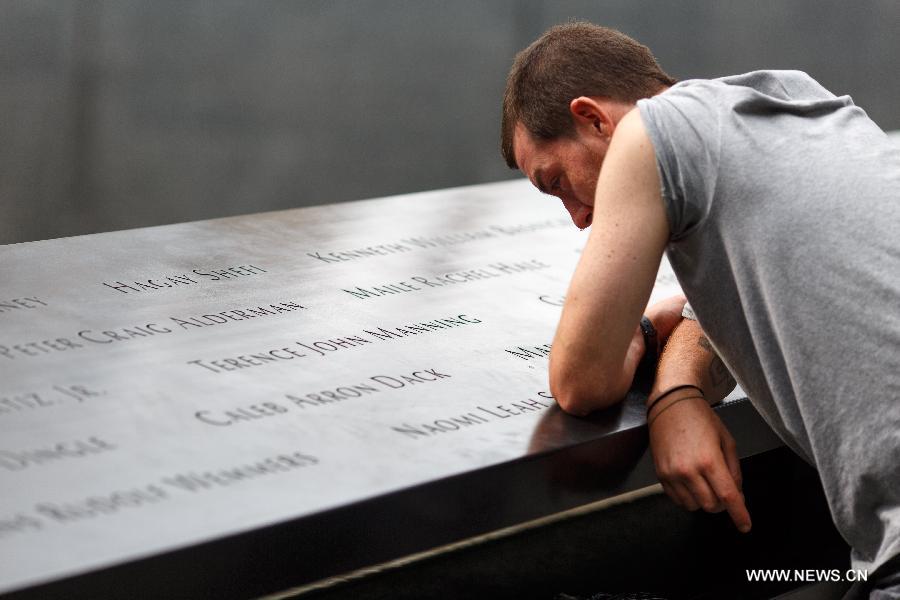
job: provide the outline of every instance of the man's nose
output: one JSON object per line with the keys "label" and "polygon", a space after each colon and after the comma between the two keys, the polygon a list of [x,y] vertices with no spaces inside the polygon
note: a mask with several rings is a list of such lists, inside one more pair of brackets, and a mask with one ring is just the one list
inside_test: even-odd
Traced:
{"label": "man's nose", "polygon": [[592,210],[588,207],[573,198],[562,198],[563,205],[569,213],[572,220],[576,227],[580,229],[584,229],[590,226],[592,217]]}

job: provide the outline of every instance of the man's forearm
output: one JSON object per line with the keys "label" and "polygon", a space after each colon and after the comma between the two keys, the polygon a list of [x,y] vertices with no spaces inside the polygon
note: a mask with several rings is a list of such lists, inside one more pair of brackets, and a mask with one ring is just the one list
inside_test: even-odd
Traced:
{"label": "man's forearm", "polygon": [[[567,378],[564,369],[559,369],[556,343],[552,352],[550,375],[551,390],[562,408],[567,412],[578,415],[585,415],[595,410],[605,408],[622,400],[632,385],[636,370],[644,355],[645,349],[644,339],[640,327],[636,326],[628,345],[622,363],[600,374],[603,385],[597,385],[597,379],[592,380],[584,371],[573,369]],[[665,341],[675,326],[680,322],[685,300],[684,296],[678,295],[667,298],[648,307],[645,313],[656,330],[659,341]],[[593,358],[596,351],[587,354],[587,360],[595,367]]]}
{"label": "man's forearm", "polygon": [[715,404],[730,393],[735,385],[735,381],[722,361],[717,355],[697,322],[686,318],[673,331],[660,358],[656,381],[649,397],[653,398],[675,386],[688,384],[695,385],[701,388],[707,401],[711,404]]}
{"label": "man's forearm", "polygon": [[[748,532],[753,526],[741,492],[741,469],[735,441],[716,414],[706,403],[715,404],[733,389],[734,381],[696,321],[685,319],[673,331],[661,358],[654,386],[649,399],[648,430],[655,467],[664,490],[678,504],[689,510],[703,509],[710,512],[727,511],[740,532]],[[678,389],[681,385],[702,387],[703,396],[690,388]]]}

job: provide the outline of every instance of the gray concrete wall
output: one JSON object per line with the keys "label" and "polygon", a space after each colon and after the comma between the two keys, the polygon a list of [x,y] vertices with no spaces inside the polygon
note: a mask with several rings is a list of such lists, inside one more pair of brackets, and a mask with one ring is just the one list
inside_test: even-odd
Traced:
{"label": "gray concrete wall", "polygon": [[487,1],[311,0],[292,2],[182,1],[21,0],[0,2],[0,244],[347,200],[512,178],[497,152],[499,102],[505,76],[514,53],[551,25],[575,16],[621,29],[650,46],[668,72],[680,78],[716,76],[759,68],[799,68],[807,71],[836,93],[849,93],[884,129],[900,129],[900,60],[900,3],[893,0],[845,2],[818,0],[727,0]]}

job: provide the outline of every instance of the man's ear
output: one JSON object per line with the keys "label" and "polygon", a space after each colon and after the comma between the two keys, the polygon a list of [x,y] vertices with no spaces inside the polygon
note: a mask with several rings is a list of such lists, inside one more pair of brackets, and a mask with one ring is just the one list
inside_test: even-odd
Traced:
{"label": "man's ear", "polygon": [[572,99],[569,107],[576,129],[590,135],[599,135],[608,142],[611,137],[615,127],[615,123],[610,112],[601,99],[583,96]]}

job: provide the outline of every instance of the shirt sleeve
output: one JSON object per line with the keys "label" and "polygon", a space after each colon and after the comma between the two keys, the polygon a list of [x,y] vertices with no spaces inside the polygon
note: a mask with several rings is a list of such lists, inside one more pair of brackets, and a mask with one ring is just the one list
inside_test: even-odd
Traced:
{"label": "shirt sleeve", "polygon": [[653,145],[661,182],[661,190],[670,226],[670,241],[676,241],[688,236],[704,223],[711,209],[715,193],[720,154],[720,117],[716,100],[724,84],[711,81],[683,82],[654,97],[641,100],[637,103],[643,123]]}

